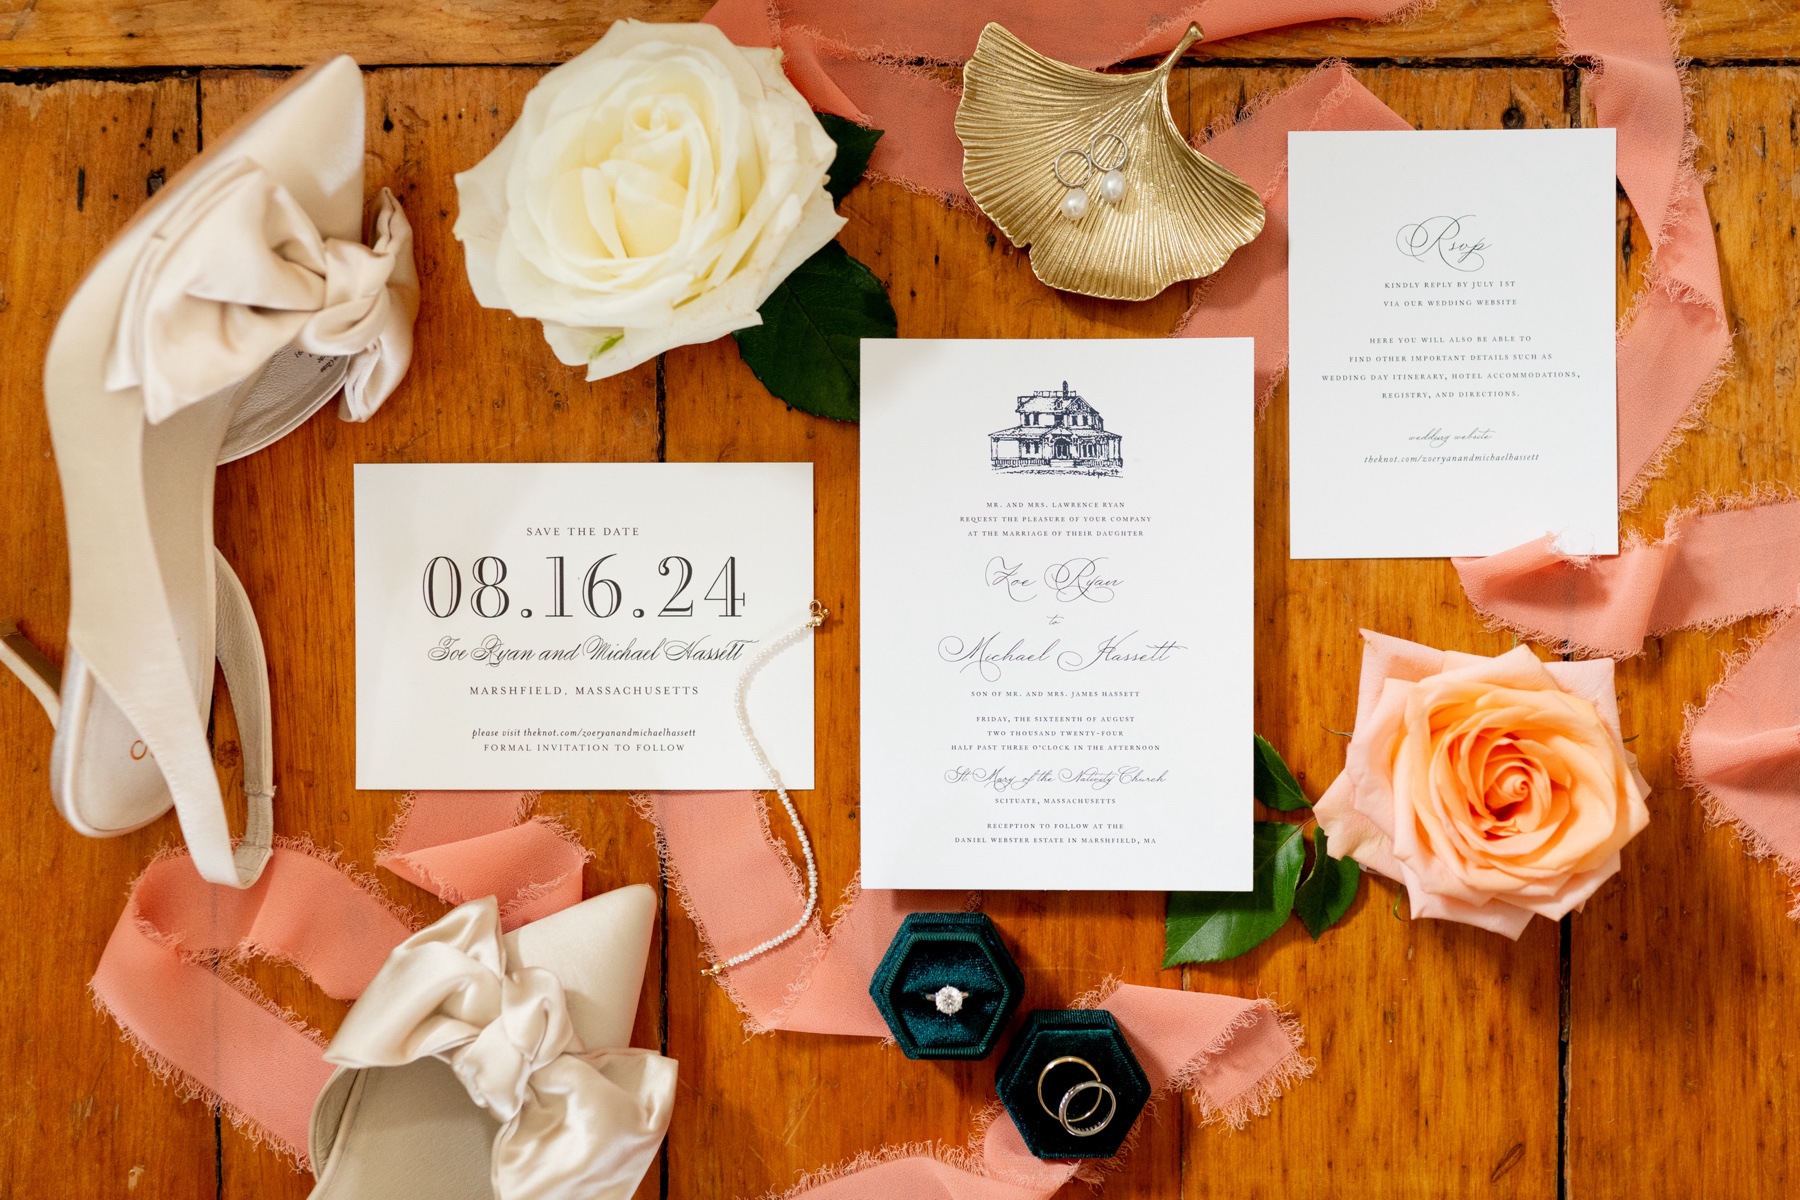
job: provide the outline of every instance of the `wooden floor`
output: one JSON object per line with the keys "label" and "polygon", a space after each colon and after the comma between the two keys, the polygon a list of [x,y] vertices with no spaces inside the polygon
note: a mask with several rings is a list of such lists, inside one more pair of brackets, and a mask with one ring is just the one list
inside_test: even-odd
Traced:
{"label": "wooden floor", "polygon": [[[396,0],[0,0],[0,607],[59,659],[69,599],[61,507],[41,401],[40,365],[57,313],[81,271],[154,187],[300,63],[347,50],[369,67],[368,185],[396,190],[415,223],[424,294],[414,372],[373,423],[344,426],[329,413],[219,477],[218,538],[257,606],[268,642],[276,717],[279,832],[306,835],[366,868],[399,797],[353,789],[351,464],[364,461],[813,460],[816,464],[818,594],[836,614],[818,641],[819,788],[796,796],[815,837],[828,896],[849,884],[858,862],[856,429],[791,413],[761,390],[728,341],[681,350],[594,386],[553,360],[535,325],[475,306],[453,238],[453,177],[493,147],[544,70],[596,39],[613,16],[696,20],[705,0],[630,0],[425,6]],[[1754,623],[1657,639],[1619,674],[1627,731],[1654,787],[1651,828],[1625,851],[1623,872],[1561,928],[1539,920],[1517,944],[1458,925],[1411,921],[1394,885],[1370,885],[1344,923],[1314,946],[1296,924],[1229,966],[1160,972],[1162,895],[993,894],[988,907],[1027,967],[1030,1006],[1060,1006],[1110,973],[1136,982],[1272,996],[1302,1018],[1319,1071],[1243,1133],[1201,1126],[1191,1101],[1162,1106],[1105,1194],[1153,1198],[1784,1197],[1800,1192],[1800,932],[1778,873],[1704,820],[1672,769],[1685,706],[1699,702]],[[9,676],[0,684],[0,1081],[0,1196],[303,1197],[310,1181],[156,1080],[89,1004],[85,987],[134,873],[177,834],[169,821],[116,841],[84,841],[61,823],[46,795],[51,732],[34,702]],[[1694,0],[1679,7],[1737,357],[1729,381],[1628,527],[1656,532],[1666,511],[1703,493],[1800,482],[1797,228],[1800,221],[1800,13],[1782,0]],[[915,1064],[872,1042],[786,1034],[746,1040],[725,994],[700,976],[693,926],[666,908],[638,1034],[681,1061],[680,1101],[663,1158],[639,1196],[750,1198],[888,1141],[964,1140],[990,1091],[992,1064]],[[1174,83],[1173,107],[1195,130],[1338,53],[1402,116],[1422,128],[1589,123],[1582,71],[1561,65],[1548,4],[1443,0],[1396,28],[1336,22],[1207,46]],[[1446,562],[1288,562],[1284,388],[1258,432],[1257,721],[1317,795],[1340,767],[1353,710],[1359,625],[1466,651],[1497,652],[1511,639],[1481,629]],[[903,336],[1115,336],[1164,334],[1187,305],[1183,286],[1141,305],[1099,302],[1048,291],[984,221],[890,186],[866,185],[849,197],[844,242],[889,285]],[[651,832],[615,793],[546,797],[596,852],[587,889],[658,877]],[[328,1031],[343,1010],[284,969],[263,968],[257,981]],[[1643,269],[1648,243],[1622,198],[1618,218],[1621,309]],[[228,711],[219,704],[214,750],[227,771],[238,755]],[[387,875],[395,899],[434,916],[443,906]]]}

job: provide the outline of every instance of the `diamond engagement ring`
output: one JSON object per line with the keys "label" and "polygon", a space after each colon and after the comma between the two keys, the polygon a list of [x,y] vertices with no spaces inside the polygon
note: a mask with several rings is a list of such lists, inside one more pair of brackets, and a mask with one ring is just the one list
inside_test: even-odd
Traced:
{"label": "diamond engagement ring", "polygon": [[939,1012],[946,1015],[954,1015],[960,1011],[968,997],[969,993],[951,985],[946,985],[927,995]]}

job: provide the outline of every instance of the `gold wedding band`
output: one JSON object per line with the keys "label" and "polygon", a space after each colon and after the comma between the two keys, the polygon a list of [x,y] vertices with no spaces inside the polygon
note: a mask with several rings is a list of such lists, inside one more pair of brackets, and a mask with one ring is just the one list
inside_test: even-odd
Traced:
{"label": "gold wedding band", "polygon": [[[1104,1094],[1111,1095],[1111,1090],[1102,1082],[1099,1072],[1085,1059],[1075,1056],[1063,1056],[1051,1060],[1041,1069],[1037,1083],[1037,1096],[1041,1108],[1075,1136],[1090,1136],[1111,1121],[1111,1113],[1102,1124],[1086,1134],[1076,1133],[1069,1123],[1087,1120],[1098,1110],[1102,1102],[1102,1094],[1096,1089],[1104,1089]],[[1045,1098],[1043,1089],[1048,1076],[1053,1069],[1062,1064],[1076,1065],[1085,1069],[1093,1078],[1066,1092],[1057,1108],[1052,1108]],[[1096,1090],[1095,1100],[1089,1109],[1072,1117],[1066,1114],[1072,1098],[1077,1091]],[[1114,1109],[1116,1112],[1116,1097],[1114,1097]]]}

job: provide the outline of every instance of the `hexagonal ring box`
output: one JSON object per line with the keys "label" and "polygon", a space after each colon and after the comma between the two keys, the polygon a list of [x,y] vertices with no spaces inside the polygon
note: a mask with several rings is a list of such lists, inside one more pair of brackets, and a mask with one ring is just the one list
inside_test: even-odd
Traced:
{"label": "hexagonal ring box", "polygon": [[1152,1095],[1150,1084],[1113,1016],[1102,1009],[1085,1010],[1038,1010],[1030,1013],[1002,1060],[995,1080],[998,1094],[1029,1150],[1039,1159],[1079,1159],[1111,1157],[1120,1150],[1133,1124]]}
{"label": "hexagonal ring box", "polygon": [[982,913],[913,913],[906,918],[871,978],[870,993],[903,1053],[910,1059],[976,1059],[988,1056],[1019,1003],[1024,991],[1023,976],[990,919]]}

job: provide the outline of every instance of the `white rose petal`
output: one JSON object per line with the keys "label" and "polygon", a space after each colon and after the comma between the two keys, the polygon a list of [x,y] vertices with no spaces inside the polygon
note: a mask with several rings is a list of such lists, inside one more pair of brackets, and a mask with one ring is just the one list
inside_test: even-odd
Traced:
{"label": "white rose petal", "polygon": [[777,51],[735,47],[716,27],[620,21],[597,44],[544,77],[528,95],[520,118],[485,160],[456,177],[460,207],[453,233],[463,243],[470,284],[480,304],[542,321],[546,339],[562,363],[587,366],[590,381],[629,369],[675,346],[704,342],[761,322],[757,310],[785,277],[843,227],[824,185],[836,146],[781,70]]}

